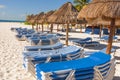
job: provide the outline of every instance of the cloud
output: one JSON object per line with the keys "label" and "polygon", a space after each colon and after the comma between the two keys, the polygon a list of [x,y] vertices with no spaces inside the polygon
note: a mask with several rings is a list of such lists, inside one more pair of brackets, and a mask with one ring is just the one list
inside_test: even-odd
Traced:
{"label": "cloud", "polygon": [[0,9],[3,8],[5,8],[5,5],[0,5]]}

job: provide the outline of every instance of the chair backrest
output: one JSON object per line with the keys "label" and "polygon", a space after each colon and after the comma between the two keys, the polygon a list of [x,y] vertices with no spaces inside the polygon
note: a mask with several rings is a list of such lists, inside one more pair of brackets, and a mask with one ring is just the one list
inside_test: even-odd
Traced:
{"label": "chair backrest", "polygon": [[94,74],[94,80],[112,80],[115,72],[115,59],[112,59],[111,61],[101,65],[97,66],[94,67],[94,71],[95,69]]}
{"label": "chair backrest", "polygon": [[103,29],[103,34],[108,35],[109,34],[108,29],[103,28],[105,29]]}

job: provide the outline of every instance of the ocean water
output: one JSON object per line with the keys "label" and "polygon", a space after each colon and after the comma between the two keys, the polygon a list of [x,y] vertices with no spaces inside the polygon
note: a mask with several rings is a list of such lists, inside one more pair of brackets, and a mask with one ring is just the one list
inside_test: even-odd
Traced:
{"label": "ocean water", "polygon": [[24,22],[26,21],[18,20],[0,20],[0,22]]}

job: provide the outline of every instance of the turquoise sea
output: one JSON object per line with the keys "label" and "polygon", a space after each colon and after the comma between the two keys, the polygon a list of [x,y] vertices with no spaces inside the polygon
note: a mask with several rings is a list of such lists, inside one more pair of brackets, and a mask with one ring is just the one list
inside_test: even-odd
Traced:
{"label": "turquoise sea", "polygon": [[0,20],[0,22],[24,22],[26,21],[18,20]]}

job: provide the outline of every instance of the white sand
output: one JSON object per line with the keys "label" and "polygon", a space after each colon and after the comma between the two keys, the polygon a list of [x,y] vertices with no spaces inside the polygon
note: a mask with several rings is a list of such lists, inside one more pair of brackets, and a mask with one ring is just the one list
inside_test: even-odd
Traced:
{"label": "white sand", "polygon": [[[32,27],[30,26],[25,26],[24,24],[18,23],[2,23],[4,22],[0,23],[0,58],[1,56],[0,61],[0,80],[35,80],[30,73],[26,72],[23,67],[22,64],[23,60],[22,62],[22,52],[24,48],[24,46],[29,45],[27,42],[23,41],[18,41],[15,37],[15,33],[10,30],[11,27]],[[120,65],[120,49],[118,51],[117,49],[116,56],[116,60],[117,64],[116,67],[116,71],[114,80],[120,80],[120,67],[119,69]],[[89,36],[95,37],[97,36],[91,35],[90,35],[82,33],[69,33],[70,37],[79,38],[81,38]],[[106,43],[104,42],[100,42],[103,44],[97,47],[87,48],[86,47],[85,51],[97,51],[106,47]],[[114,43],[113,45],[118,47],[120,48],[120,42],[118,43]]]}

